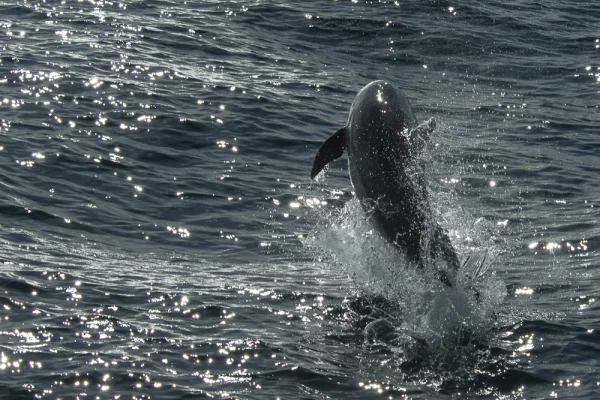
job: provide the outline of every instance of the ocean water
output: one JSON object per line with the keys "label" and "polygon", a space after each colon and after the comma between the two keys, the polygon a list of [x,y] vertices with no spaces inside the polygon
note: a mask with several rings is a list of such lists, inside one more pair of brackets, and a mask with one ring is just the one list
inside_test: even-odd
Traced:
{"label": "ocean water", "polygon": [[[186,398],[289,399],[600,398],[600,253],[600,159],[600,6],[594,1],[268,1],[0,0],[0,399],[182,399]],[[352,191],[345,160],[336,161],[314,182],[308,177],[319,144],[346,123],[350,104],[359,89],[374,79],[385,79],[404,89],[420,121],[435,116],[438,125],[424,156],[433,211],[462,257],[486,257],[487,273],[476,281],[483,301],[469,301],[468,282],[452,291],[441,292],[426,272],[413,270],[373,234]]]}

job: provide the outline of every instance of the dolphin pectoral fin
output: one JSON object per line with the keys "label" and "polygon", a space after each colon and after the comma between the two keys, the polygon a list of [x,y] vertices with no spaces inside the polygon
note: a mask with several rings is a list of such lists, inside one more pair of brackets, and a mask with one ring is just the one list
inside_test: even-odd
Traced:
{"label": "dolphin pectoral fin", "polygon": [[423,147],[428,140],[431,134],[436,126],[436,122],[435,118],[431,118],[426,121],[422,123],[412,130],[411,129],[410,136],[412,141],[419,146],[419,148]]}
{"label": "dolphin pectoral fin", "polygon": [[330,162],[342,156],[347,146],[347,126],[339,130],[324,142],[318,151],[315,157],[311,173],[311,180]]}
{"label": "dolphin pectoral fin", "polygon": [[488,249],[483,250],[475,252],[466,257],[465,261],[461,261],[461,273],[472,281],[476,280],[480,277],[483,276],[488,269],[490,265],[487,259],[488,257]]}
{"label": "dolphin pectoral fin", "polygon": [[425,140],[428,140],[430,135],[433,131],[437,125],[436,122],[435,118],[432,117],[426,121],[417,126],[416,128],[411,131],[411,135],[418,135]]}

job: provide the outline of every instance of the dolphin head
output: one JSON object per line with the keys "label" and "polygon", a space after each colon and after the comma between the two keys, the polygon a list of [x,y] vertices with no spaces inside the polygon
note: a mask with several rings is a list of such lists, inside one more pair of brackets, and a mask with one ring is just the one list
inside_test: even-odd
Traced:
{"label": "dolphin head", "polygon": [[353,153],[359,152],[363,154],[367,151],[377,158],[381,156],[388,158],[407,157],[410,152],[411,141],[410,133],[418,124],[407,98],[399,88],[385,81],[379,80],[371,83],[364,87],[358,94],[351,107],[348,123],[350,137],[348,153],[351,157]]}
{"label": "dolphin head", "polygon": [[375,171],[382,169],[388,171],[409,165],[412,158],[422,149],[430,134],[436,126],[433,118],[418,126],[417,119],[413,113],[407,98],[399,88],[383,80],[378,80],[370,83],[359,92],[351,106],[347,125],[339,130],[323,143],[316,156],[311,173],[311,178],[315,177],[328,163],[340,157],[347,149],[350,163],[351,177],[356,174],[351,173],[353,164],[360,164],[367,175],[372,176]]}

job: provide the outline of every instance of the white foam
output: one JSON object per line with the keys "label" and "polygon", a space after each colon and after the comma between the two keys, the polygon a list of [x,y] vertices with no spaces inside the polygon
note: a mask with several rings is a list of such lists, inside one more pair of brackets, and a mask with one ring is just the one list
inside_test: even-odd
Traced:
{"label": "white foam", "polygon": [[[368,295],[381,295],[398,306],[396,315],[390,315],[390,320],[403,322],[394,327],[400,332],[409,332],[411,336],[417,337],[426,341],[430,347],[445,347],[463,330],[468,329],[474,332],[485,332],[491,324],[494,309],[502,302],[506,294],[505,285],[490,272],[474,281],[460,276],[454,288],[447,288],[435,278],[433,269],[419,269],[403,257],[400,252],[374,230],[357,199],[353,198],[340,209],[317,209],[320,219],[305,241],[305,245],[327,256],[329,268],[343,268],[359,292]],[[475,291],[479,292],[479,299],[475,299]]]}

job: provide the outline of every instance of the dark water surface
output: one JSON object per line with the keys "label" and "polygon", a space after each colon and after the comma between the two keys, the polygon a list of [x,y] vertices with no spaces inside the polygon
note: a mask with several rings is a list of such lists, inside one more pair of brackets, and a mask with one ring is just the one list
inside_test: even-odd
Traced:
{"label": "dark water surface", "polygon": [[[593,1],[234,1],[0,1],[0,398],[176,399],[205,397],[250,399],[527,398],[600,398],[600,252],[600,158],[600,5]],[[362,86],[375,79],[387,79],[405,90],[420,120],[435,116],[439,125],[427,153],[428,177],[434,209],[462,257],[487,251],[493,262],[481,289],[486,301],[467,312],[472,324],[459,333],[437,323],[435,302],[426,302],[430,282],[389,260],[385,247],[365,230],[363,215],[352,194],[345,161],[337,161],[317,183],[308,180],[313,157],[323,140],[345,123],[352,100]],[[398,332],[412,332],[403,339],[367,341],[364,316],[376,308]],[[360,305],[359,293],[378,294],[384,306]]]}

